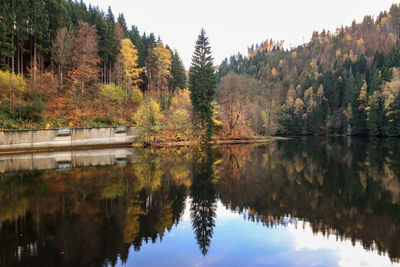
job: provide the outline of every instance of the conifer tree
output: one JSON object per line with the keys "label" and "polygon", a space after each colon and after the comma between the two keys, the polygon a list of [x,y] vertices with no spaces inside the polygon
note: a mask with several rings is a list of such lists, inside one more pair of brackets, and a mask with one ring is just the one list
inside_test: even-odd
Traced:
{"label": "conifer tree", "polygon": [[8,59],[14,56],[15,48],[12,41],[13,35],[13,18],[11,10],[11,4],[6,1],[0,3],[0,17],[2,18],[0,21],[0,69],[4,69],[9,70],[10,68],[8,65]]}
{"label": "conifer tree", "polygon": [[48,50],[50,43],[49,19],[49,15],[45,7],[46,2],[42,0],[38,1],[32,1],[32,9],[30,13],[30,27],[29,31],[33,34],[33,59],[31,59],[31,63],[33,68],[33,80],[35,80],[38,59],[39,52],[43,56],[48,54]]}
{"label": "conifer tree", "polygon": [[205,139],[210,140],[212,136],[214,127],[213,114],[213,108],[212,103],[215,98],[216,90],[216,78],[215,69],[213,65],[213,59],[211,53],[211,49],[204,29],[202,29],[196,42],[195,49],[189,73],[189,88],[191,92],[191,101],[193,106],[194,120],[195,126],[200,126],[207,129]]}
{"label": "conifer tree", "polygon": [[181,60],[177,51],[174,51],[172,54],[171,70],[170,91],[174,92],[176,88],[183,89],[186,87],[186,80],[185,69],[182,60]]}

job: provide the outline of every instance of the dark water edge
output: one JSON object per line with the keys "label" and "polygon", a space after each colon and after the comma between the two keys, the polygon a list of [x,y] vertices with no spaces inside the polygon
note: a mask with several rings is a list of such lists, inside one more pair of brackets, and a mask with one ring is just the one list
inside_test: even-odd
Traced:
{"label": "dark water edge", "polygon": [[19,171],[0,174],[0,266],[79,266],[130,265],[154,266],[164,263],[171,265],[229,265],[233,266],[252,265],[290,266],[302,258],[303,265],[332,266],[362,263],[362,259],[358,262],[343,261],[341,251],[352,251],[351,257],[362,258],[371,266],[383,266],[400,263],[400,140],[395,138],[298,137],[266,144],[189,147],[164,150],[132,150],[135,159],[119,164],[112,163],[107,166],[90,166],[66,169]]}

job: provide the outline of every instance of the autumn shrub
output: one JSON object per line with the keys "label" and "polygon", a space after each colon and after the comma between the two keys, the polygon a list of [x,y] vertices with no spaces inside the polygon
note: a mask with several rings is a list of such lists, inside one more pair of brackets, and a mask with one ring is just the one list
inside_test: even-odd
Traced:
{"label": "autumn shrub", "polygon": [[168,112],[170,119],[169,123],[170,128],[175,129],[180,131],[187,130],[191,128],[191,119],[192,107],[190,97],[190,93],[188,89],[184,89],[182,90],[177,90],[175,94],[171,98]]}
{"label": "autumn shrub", "polygon": [[97,116],[94,120],[94,123],[98,124],[100,126],[111,125],[112,123],[112,122],[111,118],[107,116],[108,117],[101,117]]}
{"label": "autumn shrub", "polygon": [[58,85],[58,81],[56,77],[50,72],[46,72],[40,75],[37,75],[36,80],[35,82],[31,81],[30,88],[33,94],[42,98],[43,99],[48,99],[56,95],[57,93]]}
{"label": "autumn shrub", "polygon": [[190,121],[190,117],[187,110],[183,109],[176,109],[172,115],[172,121],[175,129],[180,130],[187,130],[189,127]]}
{"label": "autumn shrub", "polygon": [[46,117],[45,119],[46,121],[49,125],[49,127],[54,128],[67,127],[70,122],[70,121],[69,117],[63,114],[57,117]]}
{"label": "autumn shrub", "polygon": [[133,118],[133,120],[136,124],[136,125],[144,128],[144,135],[148,140],[151,135],[159,130],[161,121],[162,115],[160,111],[160,106],[155,99],[149,98],[144,102],[140,105],[136,113]]}
{"label": "autumn shrub", "polygon": [[4,71],[0,70],[0,105],[3,100],[8,100],[8,102],[12,103],[15,97],[21,94],[26,92],[26,83],[22,75],[13,74],[8,71]]}
{"label": "autumn shrub", "polygon": [[127,95],[126,91],[121,88],[123,87],[118,86],[113,83],[109,83],[111,84],[103,84],[100,88],[100,93],[103,97],[109,101],[110,105],[114,104],[118,104],[122,103],[127,96]]}
{"label": "autumn shrub", "polygon": [[28,120],[34,122],[41,122],[43,118],[42,114],[44,107],[43,101],[38,97],[34,97],[32,104],[24,105],[20,108],[20,118],[24,120]]}
{"label": "autumn shrub", "polygon": [[177,90],[173,97],[171,99],[171,103],[170,108],[173,110],[179,109],[179,108],[187,110],[190,115],[192,108],[192,106],[190,98],[190,91],[187,89],[183,89],[181,90]]}
{"label": "autumn shrub", "polygon": [[131,96],[131,100],[134,105],[138,105],[142,102],[143,98],[143,94],[142,93],[139,89],[136,88],[132,90]]}

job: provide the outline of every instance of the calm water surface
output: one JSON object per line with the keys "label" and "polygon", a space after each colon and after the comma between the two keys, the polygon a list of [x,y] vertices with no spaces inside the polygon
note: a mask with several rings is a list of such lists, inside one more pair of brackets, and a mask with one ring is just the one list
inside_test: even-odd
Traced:
{"label": "calm water surface", "polygon": [[105,150],[8,157],[0,157],[0,266],[398,266],[400,262],[400,139],[320,138],[313,137],[278,141],[265,145],[237,145],[165,150]]}

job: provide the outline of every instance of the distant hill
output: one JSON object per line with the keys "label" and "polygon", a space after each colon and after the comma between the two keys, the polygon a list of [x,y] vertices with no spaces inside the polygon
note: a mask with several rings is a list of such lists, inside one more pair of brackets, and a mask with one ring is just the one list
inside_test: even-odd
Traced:
{"label": "distant hill", "polygon": [[[218,67],[218,78],[220,82],[230,72],[250,76],[261,83],[263,88],[256,96],[257,101],[271,104],[262,107],[272,112],[269,117],[275,119],[273,132],[287,134],[340,134],[400,136],[400,78],[396,68],[400,66],[400,4],[393,4],[389,11],[381,12],[378,17],[366,16],[360,24],[353,21],[351,26],[339,28],[333,33],[328,31],[314,32],[311,39],[308,43],[289,50],[283,49],[281,43],[269,40],[250,48],[248,56],[239,54],[224,60]],[[262,132],[271,132],[271,129],[265,129],[265,118]],[[246,118],[252,120],[250,113],[255,114],[249,111]]]}

